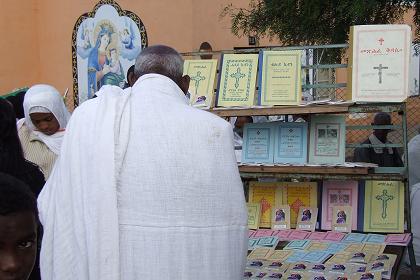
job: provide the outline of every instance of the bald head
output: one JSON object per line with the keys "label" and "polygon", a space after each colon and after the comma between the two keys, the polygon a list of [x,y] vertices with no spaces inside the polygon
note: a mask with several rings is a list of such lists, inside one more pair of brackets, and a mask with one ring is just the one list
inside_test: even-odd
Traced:
{"label": "bald head", "polygon": [[[383,112],[378,112],[380,113],[375,114],[372,125],[390,125],[392,124],[391,115],[387,113]],[[375,129],[373,133],[376,137],[384,143],[387,141],[388,132],[389,134],[390,130],[388,129]]]}
{"label": "bald head", "polygon": [[162,45],[157,45],[148,47],[141,51],[140,55],[136,58],[135,68],[134,72],[137,78],[142,76],[142,75],[154,73],[163,75],[170,78],[177,84],[181,78],[183,73],[183,60],[181,56],[177,51],[170,47]]}
{"label": "bald head", "polygon": [[390,125],[391,123],[391,118],[390,114],[384,112],[380,112],[376,114],[375,114],[373,122],[374,125]]}

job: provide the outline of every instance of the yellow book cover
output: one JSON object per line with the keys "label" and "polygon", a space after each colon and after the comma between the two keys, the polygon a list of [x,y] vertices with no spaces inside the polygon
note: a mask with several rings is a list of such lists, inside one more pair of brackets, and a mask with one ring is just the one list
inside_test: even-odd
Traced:
{"label": "yellow book cover", "polygon": [[214,93],[214,84],[217,68],[217,59],[201,60],[185,60],[184,65],[184,75],[189,75],[191,80],[189,88],[190,98],[190,104],[197,107],[210,107],[212,104]]}
{"label": "yellow book cover", "polygon": [[261,210],[260,227],[267,228],[271,228],[271,218],[272,210],[276,205],[280,205],[282,200],[282,183],[276,182],[250,182],[249,191],[249,203],[261,203]]}
{"label": "yellow book cover", "polygon": [[301,70],[301,51],[262,51],[259,58],[261,66],[259,73],[259,105],[299,105],[301,100],[302,91]]}
{"label": "yellow book cover", "polygon": [[217,100],[217,106],[221,107],[240,106],[254,106],[256,78],[258,65],[258,54],[222,54],[222,63],[221,72],[219,80]]}
{"label": "yellow book cover", "polygon": [[251,229],[258,229],[260,223],[261,211],[261,204],[259,203],[247,203],[248,213],[248,228]]}
{"label": "yellow book cover", "polygon": [[404,230],[404,187],[403,183],[396,181],[366,181],[365,188],[364,220],[364,226],[363,230],[369,232],[385,232],[402,233]]}
{"label": "yellow book cover", "polygon": [[283,200],[283,204],[288,204],[290,207],[290,213],[291,227],[294,228],[296,227],[296,223],[299,211],[299,208],[304,207],[317,207],[317,182],[288,182],[285,188],[283,188],[283,194],[282,196]]}
{"label": "yellow book cover", "polygon": [[351,95],[351,100],[358,102],[402,102],[407,98],[409,90],[409,75],[411,44],[411,26],[403,24],[388,24],[384,25],[362,25],[352,26],[350,30],[350,55],[348,64],[349,78],[347,84],[348,91],[347,98]]}

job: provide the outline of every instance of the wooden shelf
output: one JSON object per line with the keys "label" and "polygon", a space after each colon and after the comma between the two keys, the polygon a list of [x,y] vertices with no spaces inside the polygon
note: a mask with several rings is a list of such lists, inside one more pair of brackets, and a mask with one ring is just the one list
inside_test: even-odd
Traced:
{"label": "wooden shelf", "polygon": [[367,175],[371,167],[355,167],[333,166],[268,166],[264,165],[260,166],[240,165],[239,170],[240,172],[261,173],[275,173],[298,174],[309,174],[313,173],[320,174],[348,174]]}
{"label": "wooden shelf", "polygon": [[304,106],[283,106],[261,107],[237,108],[214,108],[207,110],[221,117],[246,116],[266,116],[271,115],[306,114],[323,114],[346,113],[349,111],[349,107],[354,103],[346,102],[342,104],[333,104],[335,105],[327,104],[315,104]]}
{"label": "wooden shelf", "polygon": [[401,174],[395,173],[371,173],[375,168],[368,166],[358,166],[354,167],[338,166],[271,166],[263,165],[259,166],[251,165],[239,165],[239,170],[242,178],[247,179],[255,179],[261,177],[270,177],[282,179],[326,179],[349,180],[359,180],[363,179],[368,180],[394,180],[403,181],[405,177]]}

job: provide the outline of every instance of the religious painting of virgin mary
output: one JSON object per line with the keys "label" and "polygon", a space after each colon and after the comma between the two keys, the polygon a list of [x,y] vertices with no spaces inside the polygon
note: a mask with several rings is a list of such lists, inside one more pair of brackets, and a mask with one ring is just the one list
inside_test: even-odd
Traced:
{"label": "religious painting of virgin mary", "polygon": [[93,97],[100,88],[105,85],[111,85],[123,88],[126,86],[126,75],[128,68],[134,64],[136,58],[143,48],[147,47],[147,36],[145,28],[139,17],[131,12],[122,10],[118,4],[112,0],[101,0],[94,8],[92,12],[82,15],[76,22],[73,32],[73,80],[74,102],[75,106]]}

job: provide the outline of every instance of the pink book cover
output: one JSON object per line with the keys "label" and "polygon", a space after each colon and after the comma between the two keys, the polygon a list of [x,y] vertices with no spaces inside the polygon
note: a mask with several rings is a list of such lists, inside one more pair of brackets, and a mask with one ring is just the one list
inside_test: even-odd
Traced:
{"label": "pink book cover", "polygon": [[406,233],[404,234],[388,234],[385,240],[385,243],[408,243],[408,242],[410,239],[410,234]]}
{"label": "pink book cover", "polygon": [[324,240],[327,233],[325,232],[312,232],[307,238],[307,239],[312,240],[319,241]]}
{"label": "pink book cover", "polygon": [[256,231],[252,230],[249,230],[248,233],[248,237],[250,238],[254,236]]}
{"label": "pink book cover", "polygon": [[357,211],[358,207],[358,181],[324,181],[323,185],[322,198],[321,229],[326,230],[331,230],[332,223],[332,219],[337,217],[333,216],[332,210],[333,206],[352,206],[352,215],[353,219],[352,224],[352,229],[357,231],[357,219],[358,215]]}
{"label": "pink book cover", "polygon": [[302,240],[306,238],[310,233],[310,232],[298,230],[294,230],[289,236],[288,239],[293,240]]}
{"label": "pink book cover", "polygon": [[294,230],[282,230],[278,231],[275,235],[272,236],[275,236],[279,238],[279,240],[288,240],[289,238],[289,237]]}
{"label": "pink book cover", "polygon": [[279,230],[272,230],[271,236],[277,236],[277,234],[281,231]]}
{"label": "pink book cover", "polygon": [[258,237],[265,237],[272,236],[272,235],[274,231],[275,230],[267,229],[266,230],[262,229],[264,230],[257,230],[254,235],[253,237],[257,238]]}
{"label": "pink book cover", "polygon": [[323,241],[329,241],[338,242],[342,240],[346,235],[345,233],[337,232],[327,232]]}

